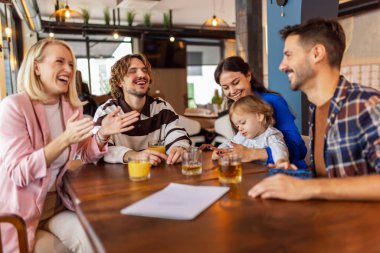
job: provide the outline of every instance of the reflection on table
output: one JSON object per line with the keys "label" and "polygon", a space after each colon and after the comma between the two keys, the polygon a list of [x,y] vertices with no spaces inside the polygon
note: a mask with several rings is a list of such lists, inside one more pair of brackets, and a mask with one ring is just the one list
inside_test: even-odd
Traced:
{"label": "reflection on table", "polygon": [[204,171],[200,176],[183,176],[180,171],[180,165],[165,165],[151,168],[151,179],[141,182],[133,182],[129,180],[127,166],[120,164],[83,165],[80,169],[70,174],[67,180],[69,191],[77,206],[78,215],[98,252],[262,252],[379,252],[380,222],[376,218],[380,208],[380,203],[362,202],[305,201],[299,202],[291,202],[272,200],[251,199],[247,195],[248,190],[255,184],[267,176],[266,168],[252,163],[243,164],[243,182],[232,186],[229,192],[192,221],[181,221],[121,215],[119,210],[165,187],[171,182],[195,185],[220,185],[215,167],[210,159],[211,153],[206,151],[203,161]]}

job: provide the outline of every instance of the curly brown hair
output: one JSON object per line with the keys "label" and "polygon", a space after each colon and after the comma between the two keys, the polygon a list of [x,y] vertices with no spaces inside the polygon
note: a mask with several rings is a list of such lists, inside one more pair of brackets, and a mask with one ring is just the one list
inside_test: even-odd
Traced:
{"label": "curly brown hair", "polygon": [[123,97],[123,91],[121,87],[119,87],[119,85],[123,80],[123,79],[126,75],[131,64],[131,60],[134,58],[139,59],[145,66],[147,70],[147,74],[148,74],[150,78],[150,82],[148,83],[152,83],[152,76],[151,65],[143,54],[130,54],[123,57],[116,62],[111,68],[111,77],[109,81],[111,88],[111,94],[114,99],[117,99]]}

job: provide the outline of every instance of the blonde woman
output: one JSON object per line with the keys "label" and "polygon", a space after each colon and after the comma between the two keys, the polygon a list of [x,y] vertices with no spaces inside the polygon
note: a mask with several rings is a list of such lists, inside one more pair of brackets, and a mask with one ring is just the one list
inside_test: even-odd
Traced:
{"label": "blonde woman", "polygon": [[[93,131],[93,121],[82,116],[82,103],[78,98],[75,86],[75,76],[76,66],[74,54],[68,45],[62,41],[49,39],[45,39],[38,42],[30,48],[21,66],[18,76],[18,87],[19,93],[5,98],[0,104],[0,141],[1,145],[0,156],[0,212],[13,213],[20,215],[26,221],[30,252],[91,252],[92,249],[74,212],[73,204],[65,190],[63,177],[67,170],[67,164],[75,155],[79,155],[84,162],[95,162],[104,155],[107,150],[107,141],[110,135],[132,129],[130,125],[138,119],[138,113],[133,112],[119,116],[120,107],[116,109],[103,120],[99,131],[94,136]],[[2,225],[1,230],[5,247],[5,252],[14,252],[17,248],[17,238],[16,231],[9,227]]]}

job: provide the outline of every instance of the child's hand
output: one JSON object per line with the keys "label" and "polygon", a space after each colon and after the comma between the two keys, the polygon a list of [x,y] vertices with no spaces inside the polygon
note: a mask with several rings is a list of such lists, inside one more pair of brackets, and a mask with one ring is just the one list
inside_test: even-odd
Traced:
{"label": "child's hand", "polygon": [[218,160],[220,157],[218,150],[219,149],[214,149],[212,155],[212,160]]}
{"label": "child's hand", "polygon": [[233,149],[232,153],[241,156],[241,161],[244,162],[249,162],[253,160],[252,158],[252,154],[251,154],[253,149],[249,148],[246,147],[240,144],[239,144],[232,142],[231,143],[232,147],[233,145]]}

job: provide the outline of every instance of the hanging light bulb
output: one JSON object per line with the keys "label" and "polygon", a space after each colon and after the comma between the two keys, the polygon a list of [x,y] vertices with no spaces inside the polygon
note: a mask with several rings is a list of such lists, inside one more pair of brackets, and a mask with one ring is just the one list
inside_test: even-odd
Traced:
{"label": "hanging light bulb", "polygon": [[65,7],[66,11],[65,9],[65,14],[64,14],[67,19],[71,17],[70,10],[69,11],[69,7],[67,4]]}
{"label": "hanging light bulb", "polygon": [[117,31],[115,30],[113,33],[113,37],[114,39],[118,39],[119,37],[119,35]]}
{"label": "hanging light bulb", "polygon": [[222,20],[224,19],[218,18],[215,14],[215,0],[213,2],[213,7],[214,15],[209,19],[204,22],[201,27],[204,28],[213,28],[211,29],[218,28],[228,28],[229,26],[226,21]]}
{"label": "hanging light bulb", "polygon": [[214,15],[212,19],[212,23],[211,21],[212,25],[212,26],[216,27],[218,24],[218,22],[215,15]]}
{"label": "hanging light bulb", "polygon": [[12,37],[12,29],[8,26],[7,7],[7,6],[4,2],[5,14],[6,28],[4,29],[6,36],[6,38],[8,42],[9,43]]}
{"label": "hanging light bulb", "polygon": [[170,43],[171,42],[174,42],[175,40],[175,38],[172,34],[169,38]]}
{"label": "hanging light bulb", "polygon": [[50,38],[54,38],[55,34],[52,32],[50,32],[49,35]]}
{"label": "hanging light bulb", "polygon": [[[61,8],[55,11],[50,17],[65,17],[67,19],[77,17],[82,17],[82,14],[79,12],[75,10],[70,8],[68,2],[68,0],[66,0],[66,4],[64,8]],[[58,2],[57,0],[57,4],[58,6]]]}
{"label": "hanging light bulb", "polygon": [[6,27],[5,30],[6,37],[9,41],[11,39],[12,35],[12,29],[10,27]]}

